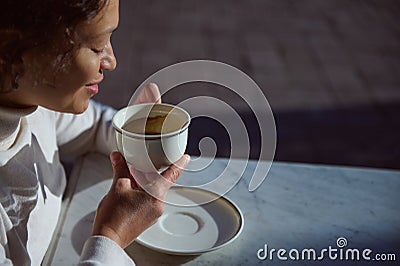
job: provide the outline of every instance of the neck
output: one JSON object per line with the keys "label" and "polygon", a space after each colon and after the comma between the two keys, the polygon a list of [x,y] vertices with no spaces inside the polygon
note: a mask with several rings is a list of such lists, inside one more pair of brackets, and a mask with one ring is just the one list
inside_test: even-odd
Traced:
{"label": "neck", "polygon": [[32,104],[28,104],[24,103],[19,100],[20,99],[22,98],[19,90],[9,91],[11,92],[1,93],[0,91],[0,106],[4,107],[11,108],[23,109],[33,107],[36,105]]}

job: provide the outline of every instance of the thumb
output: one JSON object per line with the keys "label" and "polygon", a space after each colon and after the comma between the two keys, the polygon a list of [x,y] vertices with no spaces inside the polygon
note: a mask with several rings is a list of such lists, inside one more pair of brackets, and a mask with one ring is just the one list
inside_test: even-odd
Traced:
{"label": "thumb", "polygon": [[113,184],[119,178],[130,178],[130,172],[125,160],[121,153],[115,151],[110,154],[110,159],[113,169],[114,174],[113,179]]}
{"label": "thumb", "polygon": [[141,90],[137,98],[134,103],[136,104],[147,103],[161,103],[161,97],[160,92],[158,86],[154,83],[149,83]]}
{"label": "thumb", "polygon": [[190,160],[190,156],[186,154],[180,158],[177,162],[173,164],[166,170],[162,174],[163,177],[172,183],[176,183],[175,182],[183,172]]}

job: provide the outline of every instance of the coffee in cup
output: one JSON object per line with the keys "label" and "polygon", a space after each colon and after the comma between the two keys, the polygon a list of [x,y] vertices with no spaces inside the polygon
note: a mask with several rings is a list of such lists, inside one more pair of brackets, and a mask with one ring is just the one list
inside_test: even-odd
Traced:
{"label": "coffee in cup", "polygon": [[116,132],[117,145],[118,149],[124,156],[128,164],[142,172],[159,172],[165,169],[170,165],[180,159],[183,155],[187,146],[188,130],[190,122],[190,117],[188,113],[180,107],[167,104],[137,104],[119,110],[113,117],[113,125]]}

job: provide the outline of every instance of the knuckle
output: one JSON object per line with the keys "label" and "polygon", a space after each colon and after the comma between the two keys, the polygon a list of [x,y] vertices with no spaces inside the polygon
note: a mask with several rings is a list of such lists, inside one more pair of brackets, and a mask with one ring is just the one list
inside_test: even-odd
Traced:
{"label": "knuckle", "polygon": [[114,186],[116,191],[120,191],[124,190],[125,185],[122,179],[118,179],[118,181],[117,179]]}
{"label": "knuckle", "polygon": [[170,176],[173,181],[177,179],[179,177],[180,173],[180,169],[177,167],[173,167],[171,170],[171,174]]}
{"label": "knuckle", "polygon": [[158,202],[158,203],[154,205],[153,214],[156,219],[160,218],[163,215],[164,211],[164,204],[160,202]]}
{"label": "knuckle", "polygon": [[114,186],[114,192],[118,192],[117,193],[121,191],[122,191],[123,186],[122,185],[120,182],[116,182]]}

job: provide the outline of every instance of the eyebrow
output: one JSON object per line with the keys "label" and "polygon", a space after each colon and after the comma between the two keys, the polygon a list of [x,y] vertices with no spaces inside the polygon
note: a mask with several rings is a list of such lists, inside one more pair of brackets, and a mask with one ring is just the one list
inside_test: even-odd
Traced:
{"label": "eyebrow", "polygon": [[96,36],[108,34],[112,33],[116,30],[118,26],[114,26],[116,27],[110,27],[105,30],[97,35]]}
{"label": "eyebrow", "polygon": [[107,28],[104,32],[103,30],[103,33],[100,34],[106,34],[111,33],[115,31],[117,29],[118,25],[116,26],[111,27]]}
{"label": "eyebrow", "polygon": [[107,28],[103,31],[102,32],[95,35],[90,36],[88,39],[94,39],[99,37],[103,35],[112,33],[116,30],[118,26],[114,26],[116,27],[111,27]]}

